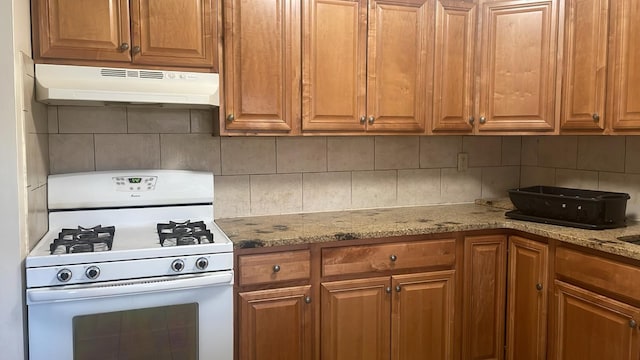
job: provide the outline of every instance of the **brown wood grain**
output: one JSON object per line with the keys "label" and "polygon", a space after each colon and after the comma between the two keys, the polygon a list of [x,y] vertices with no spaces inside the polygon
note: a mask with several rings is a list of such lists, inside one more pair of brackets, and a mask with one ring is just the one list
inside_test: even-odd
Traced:
{"label": "brown wood grain", "polygon": [[[310,254],[308,250],[301,250],[299,251],[287,251],[275,253],[251,255],[242,255],[238,257],[239,265],[239,285],[241,286],[279,282],[289,280],[305,280],[310,278]],[[278,272],[274,271],[275,266],[279,267]]]}

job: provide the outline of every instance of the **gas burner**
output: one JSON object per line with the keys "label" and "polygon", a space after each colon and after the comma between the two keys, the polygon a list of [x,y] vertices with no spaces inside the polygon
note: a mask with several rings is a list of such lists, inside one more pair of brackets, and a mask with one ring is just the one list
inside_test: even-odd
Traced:
{"label": "gas burner", "polygon": [[77,229],[62,229],[58,236],[50,245],[50,254],[64,254],[84,252],[89,252],[106,251],[111,250],[113,242],[113,238],[115,231],[115,226],[109,226],[105,227],[99,225],[89,228],[78,226]]}
{"label": "gas burner", "polygon": [[195,245],[205,243],[213,243],[213,235],[206,227],[203,221],[192,222],[189,220],[182,222],[177,222],[171,221],[167,224],[161,223],[157,224],[157,230],[159,237],[161,246]]}

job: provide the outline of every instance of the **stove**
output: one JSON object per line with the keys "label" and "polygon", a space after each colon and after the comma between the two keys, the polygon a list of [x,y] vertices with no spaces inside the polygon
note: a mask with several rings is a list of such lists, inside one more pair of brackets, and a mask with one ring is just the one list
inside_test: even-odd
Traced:
{"label": "stove", "polygon": [[[80,315],[89,317],[88,328],[98,328],[91,317],[114,313],[130,316],[152,309],[170,309],[196,301],[195,311],[199,313],[194,324],[196,331],[186,330],[185,336],[196,333],[192,347],[183,358],[210,358],[210,354],[226,354],[219,359],[231,359],[232,325],[233,244],[214,221],[213,190],[213,174],[205,172],[172,170],[127,170],[51,175],[48,182],[49,230],[26,257],[26,297],[29,313],[30,359],[45,359],[50,353],[67,354],[61,358],[81,359],[78,342],[86,344],[103,339],[104,333],[78,341],[73,318]],[[144,354],[150,358],[162,357],[156,345],[146,351],[118,349],[118,353]],[[41,340],[53,335],[66,334],[68,342]],[[203,333],[223,333],[219,341],[206,341]],[[131,328],[128,333],[144,334],[149,329]],[[203,319],[217,319],[215,325]],[[89,350],[87,359],[97,356]],[[166,349],[167,353],[175,353],[176,349]],[[99,349],[97,342],[89,347]]]}

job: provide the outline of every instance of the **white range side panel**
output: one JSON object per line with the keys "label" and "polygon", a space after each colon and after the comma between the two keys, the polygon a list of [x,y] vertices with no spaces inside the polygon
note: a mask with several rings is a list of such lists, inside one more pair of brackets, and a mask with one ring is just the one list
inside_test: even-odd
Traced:
{"label": "white range side panel", "polygon": [[112,171],[103,171],[50,175],[48,179],[48,204],[49,210],[107,208],[195,204],[213,203],[214,185],[213,174],[209,172],[178,170],[114,170]]}

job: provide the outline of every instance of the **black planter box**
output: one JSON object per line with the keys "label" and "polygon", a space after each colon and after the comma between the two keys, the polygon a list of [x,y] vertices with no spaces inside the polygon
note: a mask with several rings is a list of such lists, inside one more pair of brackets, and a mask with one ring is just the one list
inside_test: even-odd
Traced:
{"label": "black planter box", "polygon": [[509,217],[525,220],[594,229],[600,229],[622,227],[626,226],[626,204],[630,196],[626,193],[609,192],[546,186],[534,186],[509,190],[510,200],[518,210],[505,214]]}

